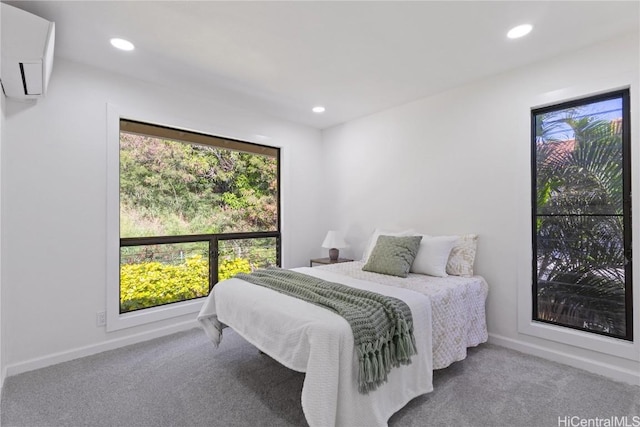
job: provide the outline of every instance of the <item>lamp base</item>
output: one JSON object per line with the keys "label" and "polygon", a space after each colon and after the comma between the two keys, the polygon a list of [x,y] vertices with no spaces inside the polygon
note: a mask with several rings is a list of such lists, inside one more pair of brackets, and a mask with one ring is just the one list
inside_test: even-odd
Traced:
{"label": "lamp base", "polygon": [[329,259],[332,261],[337,261],[339,254],[339,250],[335,248],[331,248],[329,251]]}

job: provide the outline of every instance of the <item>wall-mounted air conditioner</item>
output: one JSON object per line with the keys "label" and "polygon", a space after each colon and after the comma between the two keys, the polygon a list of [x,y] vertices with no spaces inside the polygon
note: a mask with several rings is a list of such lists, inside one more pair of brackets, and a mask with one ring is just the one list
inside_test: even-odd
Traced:
{"label": "wall-mounted air conditioner", "polygon": [[45,95],[51,74],[54,52],[55,24],[35,15],[1,2],[0,16],[1,20],[0,49],[1,58],[0,75],[0,82],[5,95],[12,98],[29,99],[39,98]]}

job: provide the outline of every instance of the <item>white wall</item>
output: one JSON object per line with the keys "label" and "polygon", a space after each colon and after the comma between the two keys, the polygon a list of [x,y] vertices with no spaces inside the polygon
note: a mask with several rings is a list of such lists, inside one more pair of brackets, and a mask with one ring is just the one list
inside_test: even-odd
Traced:
{"label": "white wall", "polygon": [[[632,100],[633,184],[640,187],[638,145],[638,84],[639,44],[636,34],[478,82],[344,124],[323,132],[325,175],[330,176],[337,185],[325,187],[325,215],[331,215],[335,223],[330,226],[344,230],[352,248],[342,250],[345,255],[360,259],[364,243],[374,227],[411,228],[430,234],[478,233],[480,237],[475,269],[490,283],[487,313],[489,331],[494,342],[599,372],[620,379],[635,374],[631,382],[640,383],[639,343],[640,286],[635,286],[635,320],[636,344],[621,343],[617,340],[605,340],[604,344],[592,343],[592,334],[578,333],[577,345],[565,345],[544,330],[541,336],[524,335],[518,327],[518,322],[529,322],[530,305],[517,309],[530,293],[531,280],[530,205],[530,108],[546,104],[631,85]],[[602,348],[613,341],[622,346],[625,358],[607,354]],[[640,255],[640,223],[634,222],[634,252]],[[636,197],[633,207],[636,213],[640,207]],[[636,260],[634,272],[636,277],[640,262]]]}
{"label": "white wall", "polygon": [[195,314],[107,333],[104,327],[96,327],[96,312],[105,310],[106,278],[107,104],[131,111],[138,111],[167,125],[186,127],[208,133],[257,142],[256,134],[271,138],[259,142],[282,147],[283,158],[282,165],[283,267],[306,266],[310,257],[318,255],[323,231],[317,230],[319,202],[313,195],[313,188],[319,188],[321,136],[317,130],[235,109],[215,100],[207,100],[56,58],[48,95],[36,104],[7,100],[1,163],[2,225],[2,317],[6,326],[2,339],[5,366],[11,374],[173,331],[176,325],[192,325]]}
{"label": "white wall", "polygon": [[4,323],[2,320],[3,316],[2,303],[2,238],[3,232],[1,211],[2,213],[1,180],[2,172],[1,164],[2,154],[4,143],[3,144],[5,128],[5,98],[3,93],[0,93],[0,396],[5,375],[3,352],[3,327]]}

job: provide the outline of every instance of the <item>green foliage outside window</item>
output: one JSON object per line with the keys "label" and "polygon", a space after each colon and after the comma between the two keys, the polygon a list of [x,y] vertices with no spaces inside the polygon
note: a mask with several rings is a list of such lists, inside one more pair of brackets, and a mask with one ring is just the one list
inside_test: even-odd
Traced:
{"label": "green foliage outside window", "polygon": [[[205,296],[208,294],[209,274],[208,260],[200,255],[195,255],[185,259],[183,263],[175,265],[155,261],[121,265],[120,296],[121,312],[126,312]],[[219,267],[219,280],[230,278],[238,273],[251,271],[251,266],[246,259],[236,258],[223,261]]]}
{"label": "green foliage outside window", "polygon": [[219,148],[126,133],[120,133],[120,209],[121,237],[164,236],[172,235],[238,232],[271,231],[277,229],[277,158]]}
{"label": "green foliage outside window", "polygon": [[120,276],[120,296],[121,312],[125,312],[204,296],[208,294],[208,276],[209,272],[208,261],[198,254],[186,259],[184,263],[175,265],[158,262],[146,262],[134,264],[125,264],[121,266]]}
{"label": "green foliage outside window", "polygon": [[224,260],[219,267],[218,274],[219,280],[227,279],[232,277],[239,273],[249,273],[252,271],[251,267],[249,263],[246,259],[240,258],[236,258],[231,260]]}

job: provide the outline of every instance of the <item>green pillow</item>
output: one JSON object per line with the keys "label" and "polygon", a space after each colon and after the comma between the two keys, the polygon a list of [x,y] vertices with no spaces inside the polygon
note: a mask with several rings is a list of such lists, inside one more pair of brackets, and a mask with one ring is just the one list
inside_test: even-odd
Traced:
{"label": "green pillow", "polygon": [[422,235],[414,236],[390,236],[380,235],[375,246],[367,262],[362,269],[366,271],[401,277],[407,277],[412,264],[420,246]]}

